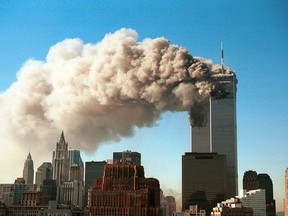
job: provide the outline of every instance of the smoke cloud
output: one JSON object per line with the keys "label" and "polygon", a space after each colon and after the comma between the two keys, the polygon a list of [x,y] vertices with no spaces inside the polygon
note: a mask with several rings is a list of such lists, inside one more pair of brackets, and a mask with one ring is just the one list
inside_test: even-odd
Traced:
{"label": "smoke cloud", "polygon": [[51,47],[45,61],[29,60],[23,65],[17,75],[17,81],[8,89],[0,95],[2,126],[0,133],[5,134],[10,134],[10,138],[20,143],[34,143],[39,139],[39,148],[47,147],[54,149],[55,139],[51,144],[51,137],[59,136],[63,129],[66,136],[73,141],[73,145],[87,152],[95,150],[100,143],[120,141],[121,137],[132,137],[134,128],[152,127],[164,111],[176,112],[181,111],[188,111],[192,108],[201,109],[201,104],[209,97],[212,87],[210,80],[211,74],[218,73],[222,68],[218,65],[213,65],[211,61],[200,58],[194,58],[185,48],[173,45],[165,38],[145,39],[141,42],[137,42],[138,34],[132,29],[121,29],[113,33],[107,34],[101,41],[95,44],[85,44],[79,39],[67,39]]}

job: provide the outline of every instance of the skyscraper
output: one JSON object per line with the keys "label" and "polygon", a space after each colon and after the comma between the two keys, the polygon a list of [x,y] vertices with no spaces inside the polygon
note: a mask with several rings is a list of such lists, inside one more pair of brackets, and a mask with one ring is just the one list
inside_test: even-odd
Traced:
{"label": "skyscraper", "polygon": [[43,181],[46,180],[52,180],[53,175],[52,168],[52,164],[49,162],[45,162],[37,169],[36,174],[36,182],[37,188],[39,188],[40,189],[43,185]]}
{"label": "skyscraper", "polygon": [[23,177],[25,181],[26,184],[33,184],[34,180],[34,166],[32,158],[30,152],[29,153],[26,160],[25,161],[23,171]]}
{"label": "skyscraper", "polygon": [[198,121],[191,121],[191,138],[192,152],[216,152],[220,154],[225,154],[227,158],[227,197],[233,197],[237,194],[238,180],[237,153],[237,136],[236,113],[236,86],[237,82],[236,75],[232,72],[227,72],[224,68],[224,71],[217,73],[212,76],[212,80],[215,88],[213,89],[209,100],[203,101],[200,108],[196,106],[191,109],[190,114],[192,116],[198,116]]}
{"label": "skyscraper", "polygon": [[[74,150],[70,149],[68,152],[69,162],[69,178],[70,182],[72,180],[80,180],[83,181],[84,179],[84,164],[81,157],[80,152],[79,150]],[[78,178],[76,179],[75,178],[75,176],[78,176]],[[76,172],[78,173],[75,173]]]}
{"label": "skyscraper", "polygon": [[284,207],[284,216],[288,216],[288,167],[285,171],[285,192]]}
{"label": "skyscraper", "polygon": [[226,155],[222,154],[212,153],[193,153],[189,152],[182,156],[182,211],[189,209],[189,205],[196,205],[200,208],[198,209],[205,210],[208,214],[216,204],[226,199],[226,179]]}
{"label": "skyscraper", "polygon": [[94,181],[97,179],[102,177],[104,172],[104,168],[106,164],[106,161],[92,161],[90,162],[86,162],[85,165],[85,190],[84,201],[84,205],[86,206],[88,202],[88,192],[93,186]]}
{"label": "skyscraper", "polygon": [[56,149],[53,153],[52,166],[53,164],[53,179],[58,181],[59,182],[64,181],[68,181],[69,177],[69,161],[68,148],[68,144],[65,140],[64,134],[62,130],[61,136],[59,142],[56,143]]}

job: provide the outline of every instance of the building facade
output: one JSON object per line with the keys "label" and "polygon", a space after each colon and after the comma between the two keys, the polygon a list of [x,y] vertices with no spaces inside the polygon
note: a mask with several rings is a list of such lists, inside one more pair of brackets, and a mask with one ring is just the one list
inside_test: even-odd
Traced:
{"label": "building facade", "polygon": [[36,183],[38,189],[42,189],[41,188],[43,185],[43,181],[46,180],[52,180],[53,178],[53,171],[52,164],[49,162],[45,162],[37,169],[36,174],[36,179],[35,183]]}
{"label": "building facade", "polygon": [[182,211],[189,209],[189,206],[193,205],[197,205],[200,210],[204,210],[207,212],[211,212],[212,208],[219,202],[225,200],[227,195],[226,178],[226,155],[219,154],[215,153],[195,153],[186,153],[182,157]]}
{"label": "building facade", "polygon": [[128,150],[127,151],[119,152],[113,152],[113,160],[115,160],[123,162],[128,162],[135,163],[137,165],[141,165],[141,154],[137,152],[133,152]]}
{"label": "building facade", "polygon": [[198,152],[202,153],[211,152],[216,152],[220,154],[225,154],[227,157],[227,197],[233,197],[237,194],[238,182],[237,144],[237,134],[236,111],[236,86],[237,82],[236,75],[232,72],[228,72],[224,71],[224,73],[218,73],[213,75],[212,77],[214,84],[214,88],[209,99],[208,99],[198,106],[193,106],[190,111],[190,116],[193,116],[193,118],[190,117],[191,131],[191,138],[192,152]]}
{"label": "building facade", "polygon": [[86,162],[85,165],[85,189],[84,202],[84,206],[87,206],[88,202],[88,191],[91,190],[96,179],[103,177],[104,172],[104,168],[107,162],[105,161],[92,161],[90,162]]}
{"label": "building facade", "polygon": [[23,177],[25,181],[26,184],[33,184],[34,180],[34,165],[30,152],[29,153],[26,160],[25,161],[23,171]]}
{"label": "building facade", "polygon": [[84,179],[84,164],[82,160],[81,155],[79,150],[74,150],[70,149],[68,152],[69,156],[69,181],[75,181],[73,180],[83,181]]}
{"label": "building facade", "polygon": [[253,209],[253,216],[265,216],[266,214],[266,203],[265,190],[263,189],[259,189],[255,190],[252,190],[248,191],[248,192],[244,190],[243,194],[239,197],[244,207],[249,207]]}
{"label": "building facade", "polygon": [[88,206],[91,216],[98,216],[108,215],[119,216],[160,216],[162,215],[160,207],[160,189],[159,180],[152,178],[145,178],[144,173],[144,168],[141,166],[129,163],[120,163],[106,164],[103,177],[96,180],[89,196],[89,201]]}

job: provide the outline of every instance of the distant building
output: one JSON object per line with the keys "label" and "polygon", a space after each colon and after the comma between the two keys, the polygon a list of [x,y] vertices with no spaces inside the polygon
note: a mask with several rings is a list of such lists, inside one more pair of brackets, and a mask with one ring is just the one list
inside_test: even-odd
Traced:
{"label": "distant building", "polygon": [[88,192],[91,188],[92,189],[94,183],[96,179],[104,177],[103,176],[104,172],[104,168],[107,162],[105,161],[92,161],[90,162],[86,162],[85,165],[85,189],[84,202],[84,206],[87,206],[88,202]]}
{"label": "distant building", "polygon": [[79,150],[71,150],[71,148],[68,152],[69,162],[69,181],[75,181],[73,180],[83,181],[84,179],[84,164],[81,157],[80,152]]}
{"label": "distant building", "polygon": [[243,180],[243,189],[247,191],[258,189],[259,189],[258,176],[257,172],[255,171],[249,170],[244,173]]}
{"label": "distant building", "polygon": [[30,152],[29,153],[26,160],[25,161],[23,171],[23,177],[24,179],[26,184],[33,184],[34,180],[34,167],[32,158]]}
{"label": "distant building", "polygon": [[38,215],[36,216],[89,216],[89,212],[88,211],[77,208],[71,208],[64,205],[60,205],[55,202],[56,201],[50,201],[49,204],[48,208],[41,209]]}
{"label": "distant building", "polygon": [[68,148],[68,144],[65,140],[64,134],[63,131],[62,131],[59,142],[56,143],[56,149],[53,153],[52,166],[53,164],[53,179],[60,183],[63,181],[68,181],[69,177],[69,161]]}
{"label": "distant building", "polygon": [[266,199],[265,190],[263,189],[259,189],[255,190],[251,190],[246,192],[244,189],[242,193],[239,197],[244,207],[249,207],[253,209],[253,216],[265,216],[266,214]]}
{"label": "distant building", "polygon": [[5,205],[9,205],[13,204],[14,192],[14,184],[0,184],[0,203],[4,203]]}
{"label": "distant building", "polygon": [[168,216],[172,216],[175,211],[176,213],[176,204],[175,197],[171,196],[167,196],[164,198],[167,202],[168,208]]}
{"label": "distant building", "polygon": [[84,185],[82,181],[79,181],[75,180],[73,181],[63,182],[60,187],[59,203],[64,205],[69,206],[72,208],[78,208],[82,209],[83,207],[84,189]]}
{"label": "distant building", "polygon": [[43,180],[42,193],[42,204],[44,205],[48,205],[49,201],[56,201],[57,199],[57,181],[55,180]]}
{"label": "distant building", "polygon": [[5,203],[5,205],[9,206],[15,204],[20,204],[21,202],[22,194],[25,192],[31,192],[36,191],[36,185],[34,184],[29,184],[31,185],[24,184],[25,180],[23,178],[20,178],[16,179],[14,184],[0,184],[0,203]]}
{"label": "distant building", "polygon": [[118,216],[134,215],[145,216],[162,216],[160,205],[160,189],[159,180],[152,178],[145,178],[144,173],[144,168],[139,165],[128,163],[120,163],[106,164],[103,177],[96,180],[89,196],[89,201],[88,206],[91,216],[117,215]]}
{"label": "distant building", "polygon": [[43,192],[37,191],[31,192],[31,191],[29,192],[23,192],[21,200],[21,205],[24,206],[37,206],[41,205],[42,193]]}
{"label": "distant building", "polygon": [[284,216],[288,216],[288,167],[285,171],[285,191],[284,206]]}
{"label": "distant building", "polygon": [[174,197],[172,196],[164,196],[163,192],[164,191],[160,190],[160,202],[162,214],[162,216],[173,216],[173,212],[174,214],[176,211],[176,202]]}
{"label": "distant building", "polygon": [[232,198],[230,199],[217,204],[217,206],[213,208],[213,211],[211,212],[211,216],[253,216],[253,209],[249,207],[244,207],[241,202],[239,198]]}
{"label": "distant building", "polygon": [[226,184],[227,179],[226,176],[226,156],[221,154],[213,153],[186,153],[182,157],[182,211],[189,209],[189,206],[193,206],[197,205],[199,210],[204,210],[207,212],[211,212],[212,208],[218,203],[226,199],[226,195],[227,191]]}
{"label": "distant building", "polygon": [[133,163],[137,165],[141,165],[141,154],[137,152],[133,152],[128,150],[127,151],[119,152],[113,152],[113,160],[116,160],[122,162],[128,162]]}
{"label": "distant building", "polygon": [[36,182],[35,182],[37,186],[38,190],[39,189],[43,186],[43,181],[46,180],[51,180],[53,179],[53,175],[52,164],[49,162],[45,162],[37,169],[36,174]]}
{"label": "distant building", "polygon": [[261,173],[259,174],[258,175],[256,171],[249,170],[244,173],[243,180],[243,189],[247,191],[259,189],[265,189],[266,205],[266,216],[275,216],[276,214],[276,206],[273,194],[273,184],[271,179],[269,175],[265,173]]}
{"label": "distant building", "polygon": [[198,209],[198,206],[196,205],[190,205],[189,208],[181,212],[175,212],[171,215],[174,216],[210,216],[210,214],[206,214],[206,211],[204,210]]}

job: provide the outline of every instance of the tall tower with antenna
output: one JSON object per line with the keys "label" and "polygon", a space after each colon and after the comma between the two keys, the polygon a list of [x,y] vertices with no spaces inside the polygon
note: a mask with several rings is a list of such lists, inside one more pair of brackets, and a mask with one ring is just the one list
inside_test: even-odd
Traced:
{"label": "tall tower with antenna", "polygon": [[224,45],[222,41],[221,43],[221,71],[223,75],[224,73]]}
{"label": "tall tower with antenna", "polygon": [[[226,155],[227,161],[227,198],[233,197],[237,195],[238,187],[238,173],[237,150],[237,133],[236,110],[236,89],[237,81],[236,74],[224,66],[224,47],[222,42],[221,44],[221,71],[212,75],[212,77],[215,88],[211,93],[210,99],[204,102],[203,101],[203,109],[199,110],[199,115],[204,115],[205,122],[201,125],[191,125],[191,148],[192,152],[204,153],[213,152]],[[207,112],[203,113],[204,108]]]}

